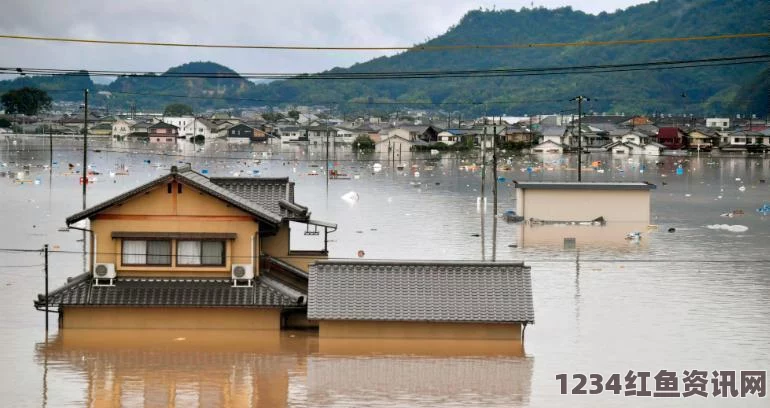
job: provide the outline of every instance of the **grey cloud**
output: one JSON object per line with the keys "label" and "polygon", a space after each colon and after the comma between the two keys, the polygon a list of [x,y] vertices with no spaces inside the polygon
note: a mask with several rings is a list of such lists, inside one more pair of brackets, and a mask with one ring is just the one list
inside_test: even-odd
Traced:
{"label": "grey cloud", "polygon": [[[0,15],[0,30],[6,34],[72,37],[118,40],[275,45],[408,46],[442,34],[471,9],[500,7],[511,8],[530,7],[531,1],[407,0],[373,1],[339,0],[232,1],[200,0],[176,1],[158,0],[107,1],[81,0],[74,2],[27,0],[6,8]],[[159,71],[190,61],[208,60],[220,63],[242,72],[315,72],[338,66],[346,66],[388,53],[378,52],[305,52],[121,46],[70,44],[0,39],[0,66],[87,69],[107,69],[137,71]],[[587,12],[611,11],[643,2],[638,0],[608,0],[572,2],[546,0],[535,2],[535,6],[556,7],[568,5]]]}

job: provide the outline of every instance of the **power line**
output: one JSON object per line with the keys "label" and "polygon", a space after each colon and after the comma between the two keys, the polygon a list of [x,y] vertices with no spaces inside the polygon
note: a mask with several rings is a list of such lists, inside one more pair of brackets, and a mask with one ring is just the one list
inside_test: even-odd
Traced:
{"label": "power line", "polygon": [[314,74],[300,73],[231,73],[191,72],[187,73],[177,72],[98,70],[94,71],[52,68],[22,68],[0,67],[0,73],[22,75],[28,74],[46,76],[52,75],[126,77],[148,79],[187,78],[222,79],[276,79],[317,80],[370,79],[374,80],[391,79],[469,78],[533,76],[550,75],[607,73],[612,72],[626,72],[644,70],[694,68],[748,64],[770,62],[770,54],[750,55],[685,60],[665,61],[653,61],[637,63],[588,65],[560,67],[542,67],[470,70],[403,71],[359,72],[326,72]]}
{"label": "power line", "polygon": [[770,32],[754,33],[723,34],[719,35],[641,39],[567,42],[557,43],[531,43],[487,45],[477,44],[394,46],[320,46],[298,45],[251,45],[229,44],[212,44],[118,40],[92,39],[66,37],[27,36],[23,35],[1,34],[0,39],[41,41],[89,44],[118,45],[170,47],[269,50],[298,51],[439,51],[477,49],[519,49],[542,48],[598,46],[648,44],[735,39],[770,37]]}

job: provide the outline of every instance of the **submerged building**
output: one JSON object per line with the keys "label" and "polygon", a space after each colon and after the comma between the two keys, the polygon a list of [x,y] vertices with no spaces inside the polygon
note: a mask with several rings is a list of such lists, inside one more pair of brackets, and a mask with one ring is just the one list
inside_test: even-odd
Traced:
{"label": "submerged building", "polygon": [[[186,168],[172,167],[170,173],[66,218],[66,225],[89,232],[90,252],[89,271],[69,279],[65,285],[35,299],[36,308],[58,311],[60,328],[69,329],[243,329],[276,330],[291,328],[319,328],[321,338],[436,338],[521,339],[524,326],[534,322],[530,269],[521,263],[328,260],[328,234],[338,229],[336,224],[312,219],[310,209],[295,202],[294,183],[287,178],[210,178]],[[317,250],[296,250],[291,247],[290,225],[302,224],[324,244]],[[75,227],[84,220],[89,220],[89,228]]]}

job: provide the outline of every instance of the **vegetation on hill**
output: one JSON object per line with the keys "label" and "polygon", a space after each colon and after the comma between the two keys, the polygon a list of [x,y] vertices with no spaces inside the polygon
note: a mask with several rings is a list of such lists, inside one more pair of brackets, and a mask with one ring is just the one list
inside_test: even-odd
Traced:
{"label": "vegetation on hill", "polygon": [[[35,86],[51,92],[55,100],[80,101],[83,87],[109,92],[95,92],[93,103],[126,109],[134,102],[139,109],[160,109],[170,103],[185,103],[196,109],[267,105],[267,101],[306,105],[335,103],[342,112],[359,111],[379,115],[409,107],[438,109],[466,114],[515,114],[568,111],[576,108],[568,99],[580,94],[592,98],[584,107],[587,112],[649,113],[658,112],[704,114],[753,112],[767,114],[768,77],[766,63],[662,70],[647,70],[592,74],[538,75],[510,77],[415,79],[320,80],[311,76],[256,85],[224,66],[210,62],[194,62],[170,69],[163,75],[124,76],[105,86],[95,86],[88,76],[21,77],[11,81],[0,81],[0,92],[24,86]],[[552,10],[541,8],[514,10],[472,10],[443,34],[423,44],[431,46],[468,45],[532,44],[662,38],[767,32],[770,3],[765,0],[661,0],[610,13],[591,15],[566,7]],[[699,59],[768,54],[767,37],[760,38],[595,46],[476,49],[422,51],[417,48],[391,56],[378,58],[346,68],[334,68],[330,73],[356,73],[563,67]],[[199,73],[232,75],[236,78],[182,78],[174,75]]]}
{"label": "vegetation on hill", "polygon": [[11,114],[16,114],[35,115],[42,111],[50,108],[52,103],[52,98],[46,92],[36,88],[28,87],[22,87],[24,88],[11,90],[5,93],[0,97],[0,101],[6,113]]}

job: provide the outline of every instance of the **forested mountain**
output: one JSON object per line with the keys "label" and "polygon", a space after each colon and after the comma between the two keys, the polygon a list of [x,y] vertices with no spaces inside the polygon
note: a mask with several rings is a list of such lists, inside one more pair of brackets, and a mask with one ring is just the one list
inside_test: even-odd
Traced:
{"label": "forested mountain", "polygon": [[[258,86],[255,92],[268,99],[298,101],[309,100],[380,101],[487,102],[487,106],[447,105],[442,109],[500,113],[550,112],[570,108],[569,99],[579,94],[592,97],[586,109],[597,111],[629,112],[684,111],[695,114],[722,112],[739,108],[736,99],[743,99],[743,105],[761,106],[760,98],[767,107],[767,75],[760,75],[767,63],[715,67],[609,73],[487,78],[380,80],[286,80]],[[444,34],[423,44],[428,46],[551,43],[702,36],[725,34],[767,32],[770,3],[765,0],[662,0],[615,12],[592,15],[566,8],[550,10],[544,8],[496,11],[472,10]],[[551,47],[515,49],[473,49],[430,51],[409,51],[390,57],[379,58],[344,69],[336,69],[329,72],[374,72],[440,70],[466,70],[574,66],[715,58],[747,55],[770,54],[770,41],[765,38],[578,47]],[[765,88],[759,92],[755,89],[763,83]]]}
{"label": "forested mountain", "polygon": [[[569,99],[579,94],[590,97],[585,110],[600,112],[681,112],[697,114],[744,113],[749,110],[767,109],[768,81],[767,63],[658,70],[643,70],[594,74],[507,76],[480,78],[400,79],[318,79],[314,75],[257,85],[243,78],[223,79],[173,77],[181,73],[210,73],[235,74],[229,68],[213,63],[190,63],[169,70],[164,76],[124,76],[107,85],[90,87],[113,92],[109,97],[111,106],[124,108],[133,100],[141,109],[156,108],[170,102],[184,102],[200,108],[265,105],[265,101],[290,104],[333,103],[345,110],[390,111],[407,107],[425,107],[478,114],[516,114],[557,111],[574,108]],[[610,13],[593,15],[570,9],[473,10],[469,12],[444,34],[397,55],[378,58],[346,68],[335,68],[325,74],[544,68],[674,61],[770,54],[770,42],[767,37],[710,41],[668,42],[597,46],[421,50],[419,46],[533,44],[682,37],[767,32],[770,3],[766,0],[661,0]],[[79,89],[90,83],[89,77],[27,78],[0,82],[0,91],[36,83],[44,89]],[[54,91],[51,95],[55,100],[78,100],[82,95]],[[184,95],[192,98],[186,99],[162,95]]]}

